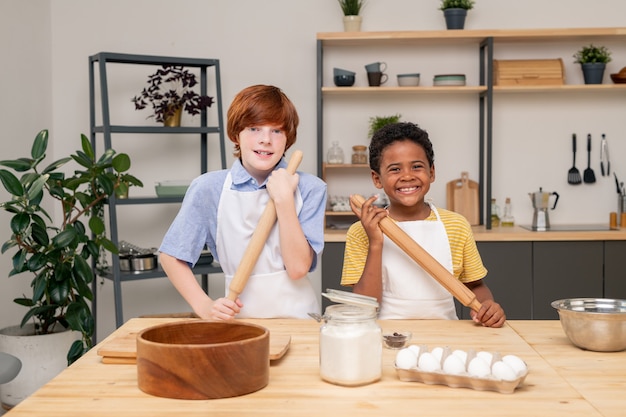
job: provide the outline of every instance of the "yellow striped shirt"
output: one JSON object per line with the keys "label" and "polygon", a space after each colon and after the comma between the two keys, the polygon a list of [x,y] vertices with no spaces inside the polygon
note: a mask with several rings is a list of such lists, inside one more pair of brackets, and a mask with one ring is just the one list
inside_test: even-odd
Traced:
{"label": "yellow striped shirt", "polygon": [[[470,225],[462,215],[445,209],[436,208],[447,233],[451,251],[454,276],[464,283],[471,282],[484,278],[487,273],[477,248]],[[352,224],[347,233],[343,267],[341,285],[348,286],[356,284],[361,277],[365,264],[369,246],[369,241],[366,233],[360,221]],[[436,221],[436,214],[432,210],[426,221]]]}

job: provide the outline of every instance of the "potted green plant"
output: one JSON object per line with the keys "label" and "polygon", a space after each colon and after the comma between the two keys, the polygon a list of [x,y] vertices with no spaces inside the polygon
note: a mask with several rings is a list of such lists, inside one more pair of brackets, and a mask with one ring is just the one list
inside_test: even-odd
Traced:
{"label": "potted green plant", "polygon": [[447,29],[451,30],[463,29],[468,10],[473,8],[475,3],[474,0],[441,0],[440,9],[443,11],[446,22]]}
{"label": "potted green plant", "polygon": [[401,116],[401,114],[394,114],[396,115],[384,116],[374,116],[369,119],[369,129],[368,134],[370,138],[372,137],[375,132],[384,126],[394,123],[399,123]]}
{"label": "potted green plant", "polygon": [[148,87],[144,88],[141,93],[132,99],[136,110],[145,109],[150,103],[154,114],[148,117],[154,117],[157,122],[162,122],[167,126],[179,126],[181,114],[183,110],[191,115],[196,115],[214,103],[214,97],[203,96],[194,91],[193,87],[198,84],[195,74],[182,66],[170,65],[162,65],[155,73],[148,76]]}
{"label": "potted green plant", "polygon": [[344,23],[344,30],[348,32],[355,31],[360,31],[362,20],[360,13],[362,9],[365,4],[365,0],[337,0],[340,6],[344,15],[343,21]]}
{"label": "potted green plant", "polygon": [[603,77],[606,66],[607,63],[611,61],[611,52],[604,46],[597,46],[590,44],[591,45],[584,46],[573,55],[575,59],[574,63],[580,63],[584,78],[585,84],[602,84]]}
{"label": "potted green plant", "polygon": [[[116,193],[122,183],[137,186],[144,186],[141,181],[128,173],[131,163],[129,155],[108,150],[97,159],[89,139],[81,134],[82,149],[69,156],[44,165],[48,141],[48,130],[42,130],[34,139],[30,157],[0,161],[0,166],[8,167],[20,176],[5,169],[0,169],[0,179],[5,189],[11,196],[10,200],[0,203],[0,207],[13,215],[10,221],[11,237],[2,245],[1,252],[5,253],[11,249],[17,249],[13,256],[13,268],[9,273],[9,277],[21,274],[32,278],[32,295],[15,298],[15,302],[28,308],[21,322],[20,327],[31,324],[35,334],[47,334],[69,329],[81,333],[81,338],[73,343],[67,353],[67,362],[72,363],[91,348],[94,328],[94,322],[89,303],[93,296],[90,285],[94,278],[92,264],[101,269],[107,264],[103,256],[105,251],[117,253],[118,249],[106,236],[106,228],[103,218],[105,200]],[[63,165],[72,160],[81,166],[71,176],[59,170]],[[45,208],[56,201],[62,212],[49,214]]]}

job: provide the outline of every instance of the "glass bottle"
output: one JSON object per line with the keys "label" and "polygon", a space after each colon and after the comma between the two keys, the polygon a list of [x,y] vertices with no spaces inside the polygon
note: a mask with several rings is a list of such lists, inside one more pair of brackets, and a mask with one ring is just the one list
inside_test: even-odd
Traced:
{"label": "glass bottle", "polygon": [[352,147],[353,151],[352,158],[352,164],[367,164],[368,157],[366,152],[367,148],[366,146],[362,145],[356,145]]}
{"label": "glass bottle", "polygon": [[504,212],[503,216],[501,220],[501,226],[507,227],[511,227],[514,226],[514,217],[512,213],[512,209],[511,202],[510,198],[507,197],[505,201]]}
{"label": "glass bottle", "polygon": [[500,226],[499,208],[497,204],[496,203],[496,199],[492,197],[491,202],[491,228]]}
{"label": "glass bottle", "polygon": [[362,307],[348,304],[338,304],[327,307],[323,318],[325,322],[320,331],[320,375],[323,380],[334,384],[346,386],[355,386],[368,384],[379,380],[382,375],[382,330],[376,321],[377,313],[375,308]]}
{"label": "glass bottle", "polygon": [[331,147],[328,151],[327,156],[327,162],[330,164],[340,164],[344,163],[344,153],[342,149],[339,145],[338,141],[333,141]]}

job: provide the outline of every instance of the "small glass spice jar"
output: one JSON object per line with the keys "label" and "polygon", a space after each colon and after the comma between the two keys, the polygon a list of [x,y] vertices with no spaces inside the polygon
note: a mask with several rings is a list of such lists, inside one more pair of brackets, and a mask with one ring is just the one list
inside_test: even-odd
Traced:
{"label": "small glass spice jar", "polygon": [[376,308],[347,304],[338,304],[327,307],[323,318],[325,322],[320,331],[320,375],[323,380],[335,384],[345,386],[357,386],[372,383],[380,379],[382,374],[382,330],[376,321],[377,315]]}
{"label": "small glass spice jar", "polygon": [[353,149],[352,160],[352,164],[367,164],[368,162],[368,157],[366,152],[367,148],[366,146],[362,145],[356,145],[351,149]]}

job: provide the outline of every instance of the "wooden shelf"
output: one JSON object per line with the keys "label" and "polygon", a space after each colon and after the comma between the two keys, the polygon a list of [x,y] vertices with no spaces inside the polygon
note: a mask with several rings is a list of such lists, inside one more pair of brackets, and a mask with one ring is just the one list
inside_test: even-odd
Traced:
{"label": "wooden shelf", "polygon": [[317,34],[317,40],[323,41],[324,45],[345,46],[363,45],[365,40],[368,46],[379,44],[416,44],[427,40],[430,45],[434,42],[453,43],[474,43],[481,42],[487,38],[492,37],[497,42],[528,42],[551,41],[567,39],[576,40],[578,39],[588,41],[592,38],[626,37],[626,27],[608,27],[606,28],[575,28],[553,29],[515,29],[505,30],[489,29],[452,31],[448,30],[426,31],[388,31],[366,32],[326,32]]}
{"label": "wooden shelf", "polygon": [[487,90],[486,86],[436,86],[401,87],[392,86],[388,87],[322,87],[322,93],[326,95],[352,95],[393,93],[394,94],[478,94]]}

